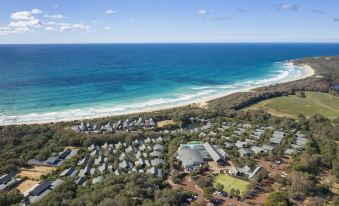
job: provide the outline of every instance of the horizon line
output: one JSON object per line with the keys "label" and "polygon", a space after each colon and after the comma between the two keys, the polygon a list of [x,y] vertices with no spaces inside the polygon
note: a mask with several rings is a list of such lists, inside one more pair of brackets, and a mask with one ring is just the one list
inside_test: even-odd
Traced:
{"label": "horizon line", "polygon": [[295,41],[289,42],[264,42],[266,41],[258,42],[249,42],[245,41],[241,42],[240,41],[238,42],[80,42],[72,43],[68,42],[52,43],[0,43],[0,45],[70,45],[91,44],[339,44],[339,41],[333,42],[322,41],[312,42],[293,42]]}

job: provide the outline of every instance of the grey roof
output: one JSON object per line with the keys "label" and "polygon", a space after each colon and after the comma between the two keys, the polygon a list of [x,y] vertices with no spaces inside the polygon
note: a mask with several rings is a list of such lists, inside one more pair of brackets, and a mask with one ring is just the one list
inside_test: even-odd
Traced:
{"label": "grey roof", "polygon": [[280,131],[274,131],[273,136],[273,138],[281,138],[282,139],[283,138],[285,133]]}
{"label": "grey roof", "polygon": [[59,186],[63,183],[63,181],[59,179],[58,179],[53,182],[46,180],[42,182],[39,185],[35,186],[34,186],[30,189],[29,190],[27,194],[26,191],[24,195],[26,198],[27,196],[30,203],[35,203],[37,202],[46,196],[47,196],[47,194]]}
{"label": "grey roof", "polygon": [[162,170],[155,167],[153,167],[149,169],[148,168],[147,172],[157,176],[160,177],[162,177]]}
{"label": "grey roof", "polygon": [[237,175],[239,172],[237,168],[233,166],[234,167],[229,168],[229,173],[232,175]]}
{"label": "grey roof", "polygon": [[58,158],[63,159],[64,159],[73,151],[71,149],[67,148],[67,149],[60,153],[60,156],[59,154]]}
{"label": "grey roof", "polygon": [[249,179],[253,177],[254,175],[255,177],[255,174],[262,168],[260,165],[256,167],[252,173],[250,173],[248,177]]}
{"label": "grey roof", "polygon": [[87,175],[93,174],[94,170],[94,168],[90,168],[92,167],[90,165],[86,165],[86,167],[84,169],[80,170],[79,174],[77,175],[80,177]]}
{"label": "grey roof", "polygon": [[235,144],[238,148],[241,148],[247,145],[247,143],[248,142],[244,141],[243,142],[238,140]]}
{"label": "grey roof", "polygon": [[206,150],[209,154],[213,160],[217,162],[218,161],[223,160],[223,158],[221,156],[213,146],[207,142],[206,141],[203,145]]}
{"label": "grey roof", "polygon": [[264,149],[260,147],[254,146],[252,147],[251,148],[251,149],[255,154],[266,153],[268,152]]}
{"label": "grey roof", "polygon": [[7,182],[13,178],[16,174],[17,173],[12,172],[8,174],[6,174],[0,177],[0,184],[3,184]]}
{"label": "grey roof", "polygon": [[294,149],[298,149],[302,148],[302,146],[294,144],[289,145]]}
{"label": "grey roof", "polygon": [[159,144],[155,144],[153,147],[153,150],[156,151],[162,151],[166,148],[164,146]]}
{"label": "grey roof", "polygon": [[237,151],[239,152],[241,156],[246,155],[248,155],[252,153],[252,151],[250,149],[246,148],[241,148]]}
{"label": "grey roof", "polygon": [[139,158],[139,159],[135,161],[135,165],[145,165],[146,164],[144,159],[143,158]]}
{"label": "grey roof", "polygon": [[42,182],[36,187],[31,191],[29,193],[30,195],[37,196],[39,195],[46,190],[50,188],[51,184],[51,182],[47,180],[46,180]]}
{"label": "grey roof", "polygon": [[307,139],[302,137],[297,137],[296,142],[296,144],[302,147],[307,143]]}
{"label": "grey roof", "polygon": [[112,169],[112,166],[109,166],[108,163],[103,163],[102,165],[98,167],[98,169],[101,173],[106,172],[107,172],[107,171]]}
{"label": "grey roof", "polygon": [[85,178],[83,177],[81,177],[75,181],[75,184],[78,185],[83,185],[84,181],[85,183]]}
{"label": "grey roof", "polygon": [[270,137],[270,142],[276,144],[281,144],[282,140],[283,137],[272,137],[271,139]]}
{"label": "grey roof", "polygon": [[226,148],[230,148],[236,146],[235,143],[231,142],[225,142],[225,146]]}
{"label": "grey roof", "polygon": [[213,145],[214,148],[223,159],[226,159],[230,157],[230,155],[223,149],[219,146],[217,145]]}
{"label": "grey roof", "polygon": [[165,160],[163,159],[156,158],[156,159],[151,160],[151,165],[156,166],[160,164],[165,164]]}
{"label": "grey roof", "polygon": [[58,157],[52,156],[47,159],[47,164],[51,164],[52,165],[57,164],[58,160],[59,161]]}
{"label": "grey roof", "polygon": [[196,166],[197,166],[204,163],[204,161],[202,157],[201,157],[197,151],[190,148],[180,148],[178,152],[178,157],[180,161],[181,161],[184,168],[190,168]]}
{"label": "grey roof", "polygon": [[78,162],[78,165],[87,164],[88,161],[90,157],[87,155],[86,155],[83,159]]}
{"label": "grey roof", "polygon": [[93,184],[101,183],[104,182],[104,177],[103,176],[99,176],[95,178],[93,178],[92,183]]}
{"label": "grey roof", "polygon": [[287,155],[291,155],[295,153],[295,149],[291,149],[289,148],[285,150],[285,154]]}
{"label": "grey roof", "polygon": [[60,179],[58,179],[54,181],[51,183],[51,185],[50,189],[54,190],[55,189],[63,183],[64,182]]}
{"label": "grey roof", "polygon": [[119,162],[119,167],[122,168],[133,168],[133,164],[132,163],[125,160],[123,161],[120,163]]}
{"label": "grey roof", "polygon": [[275,147],[271,145],[265,144],[261,146],[263,147],[262,148],[266,150],[270,151],[274,150]]}
{"label": "grey roof", "polygon": [[60,175],[61,176],[71,176],[72,177],[76,175],[77,171],[74,167],[70,167],[70,168],[64,170]]}
{"label": "grey roof", "polygon": [[162,152],[158,151],[152,151],[154,152],[150,153],[150,156],[153,157],[162,157],[163,156]]}

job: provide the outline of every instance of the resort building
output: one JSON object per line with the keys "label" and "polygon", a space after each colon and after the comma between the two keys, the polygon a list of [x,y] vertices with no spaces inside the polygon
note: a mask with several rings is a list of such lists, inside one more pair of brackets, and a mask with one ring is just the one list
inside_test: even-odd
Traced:
{"label": "resort building", "polygon": [[27,190],[24,194],[24,205],[36,203],[37,202],[46,196],[53,190],[60,186],[63,182],[61,179],[58,179],[53,182],[46,180],[34,186]]}
{"label": "resort building", "polygon": [[182,147],[184,148],[180,148],[178,152],[178,158],[181,162],[185,170],[192,170],[200,166],[205,162],[197,150],[192,149],[189,147]]}
{"label": "resort building", "polygon": [[0,177],[0,190],[8,190],[12,188],[18,184],[24,179],[22,178],[16,178],[16,173],[14,172],[10,172],[12,173],[6,174]]}

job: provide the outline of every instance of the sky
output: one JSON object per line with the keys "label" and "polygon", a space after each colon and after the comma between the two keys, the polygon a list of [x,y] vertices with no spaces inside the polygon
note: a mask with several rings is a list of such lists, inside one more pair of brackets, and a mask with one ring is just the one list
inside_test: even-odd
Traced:
{"label": "sky", "polygon": [[270,0],[0,0],[0,44],[66,43],[151,43],[232,42],[339,42],[339,0],[292,0],[288,1]]}

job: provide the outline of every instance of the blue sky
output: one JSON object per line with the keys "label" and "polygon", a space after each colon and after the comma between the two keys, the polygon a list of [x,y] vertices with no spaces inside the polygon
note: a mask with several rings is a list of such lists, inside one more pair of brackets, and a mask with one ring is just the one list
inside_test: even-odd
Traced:
{"label": "blue sky", "polygon": [[106,43],[153,42],[339,42],[339,0],[293,0],[289,1],[265,0],[109,0],[0,0],[0,43]]}

